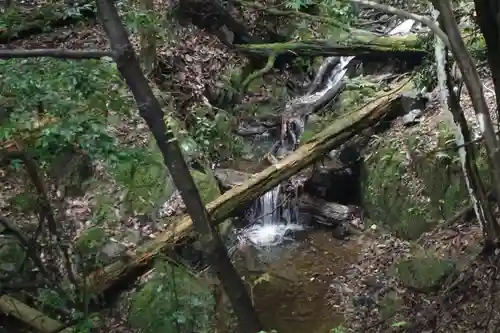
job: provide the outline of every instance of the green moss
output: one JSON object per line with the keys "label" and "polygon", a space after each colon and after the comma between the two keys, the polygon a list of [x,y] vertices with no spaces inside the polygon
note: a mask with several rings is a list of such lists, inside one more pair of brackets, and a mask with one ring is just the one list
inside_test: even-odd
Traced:
{"label": "green moss", "polygon": [[392,318],[402,307],[404,303],[403,299],[399,296],[397,292],[391,291],[383,296],[379,301],[379,305],[380,313],[382,318],[387,319]]}
{"label": "green moss", "polygon": [[195,170],[191,170],[191,173],[198,189],[201,197],[205,204],[206,204],[216,199],[221,194],[218,185],[217,181],[214,174],[211,170],[205,170],[206,174]]}
{"label": "green moss", "polygon": [[429,254],[403,260],[393,266],[396,275],[403,285],[410,288],[421,291],[428,292],[437,290],[447,277],[455,271],[455,264],[449,260],[444,260]]}
{"label": "green moss", "polygon": [[92,253],[94,254],[98,252],[98,251],[105,243],[109,237],[103,227],[91,227],[86,230],[78,239],[75,245],[84,255]]}
{"label": "green moss", "polygon": [[398,143],[386,139],[379,142],[367,161],[362,183],[364,196],[363,203],[369,216],[375,221],[389,227],[393,231],[400,236],[405,238],[414,239],[418,237],[421,233],[426,231],[432,226],[427,203],[418,200],[417,194],[410,184],[401,178],[407,174],[406,165],[406,157],[404,152],[400,148]]}
{"label": "green moss", "polygon": [[177,332],[179,328],[181,332],[214,332],[214,321],[215,315],[214,311],[215,301],[211,293],[211,288],[182,267],[176,267],[164,262],[157,262],[153,276],[140,290],[132,294],[130,298],[131,313],[130,322],[133,327],[145,333]]}
{"label": "green moss", "polygon": [[420,42],[416,36],[412,35],[402,37],[396,36],[378,36],[371,34],[363,34],[359,33],[355,34],[351,33],[343,39],[341,38],[325,39],[305,40],[301,42],[294,42],[259,44],[239,45],[240,48],[252,50],[259,50],[280,53],[290,50],[298,50],[302,49],[307,50],[310,52],[318,52],[323,51],[333,43],[354,47],[358,46],[371,47],[380,51],[387,50],[387,51],[402,50],[419,50]]}
{"label": "green moss", "polygon": [[[430,152],[426,151],[425,140],[418,135],[409,135],[401,142],[394,141],[389,138],[380,140],[367,162],[363,181],[365,205],[369,215],[376,221],[387,226],[399,235],[408,239],[415,239],[440,221],[445,221],[452,217],[455,213],[469,203],[469,198],[461,166],[455,146],[453,134],[447,126],[439,126],[438,147]],[[486,151],[481,145],[477,145],[478,153],[476,159],[480,175],[486,185],[491,181]],[[412,163],[407,164],[407,149],[412,151]]]}
{"label": "green moss", "polygon": [[356,108],[360,107],[367,102],[381,90],[380,86],[367,80],[363,77],[358,77],[349,81],[339,97],[340,105],[340,113],[349,112]]}

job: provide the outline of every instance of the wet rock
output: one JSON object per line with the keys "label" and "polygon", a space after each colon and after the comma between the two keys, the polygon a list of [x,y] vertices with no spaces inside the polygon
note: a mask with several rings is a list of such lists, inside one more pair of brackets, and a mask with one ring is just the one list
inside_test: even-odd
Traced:
{"label": "wet rock", "polygon": [[214,174],[216,178],[220,188],[222,191],[226,191],[232,188],[232,187],[240,185],[250,178],[252,174],[232,169],[218,168],[214,170]]}
{"label": "wet rock", "polygon": [[425,109],[428,101],[428,97],[420,93],[413,91],[408,92],[404,92],[401,97],[404,114],[402,118],[403,124],[406,126],[411,126],[417,124]]}
{"label": "wet rock", "polygon": [[351,234],[348,225],[344,222],[342,223],[341,223],[333,229],[332,234],[333,237],[340,240],[344,240],[348,239]]}
{"label": "wet rock", "polygon": [[336,202],[340,204],[348,205],[352,204],[359,205],[361,201],[361,185],[360,176],[363,163],[359,150],[354,147],[347,147],[343,149],[331,151],[323,163],[315,168],[309,180],[304,184],[304,188],[307,193],[330,202]]}

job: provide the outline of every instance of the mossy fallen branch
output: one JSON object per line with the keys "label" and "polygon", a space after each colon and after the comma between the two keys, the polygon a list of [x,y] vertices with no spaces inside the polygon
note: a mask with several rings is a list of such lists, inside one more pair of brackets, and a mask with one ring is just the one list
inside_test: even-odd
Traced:
{"label": "mossy fallen branch", "polygon": [[[399,101],[400,91],[405,88],[409,81],[407,81],[359,110],[343,116],[287,157],[275,164],[256,174],[250,179],[242,184],[228,191],[207,205],[207,209],[214,224],[219,223],[230,217],[237,208],[248,202],[257,198],[264,193],[321,158],[325,153],[346,142],[364,129],[375,125],[385,118],[391,110],[398,110],[394,107]],[[119,260],[89,277],[88,285],[91,292],[101,293],[125,277],[149,266],[154,258],[159,254],[169,249],[177,242],[191,235],[192,229],[192,221],[188,215],[183,215],[171,220],[168,229],[157,235],[155,239],[138,249],[136,256]]]}
{"label": "mossy fallen branch", "polygon": [[298,56],[358,56],[365,55],[382,56],[386,57],[391,56],[424,56],[428,53],[421,46],[421,42],[416,35],[400,36],[382,36],[358,34],[351,34],[345,38],[331,39],[322,39],[292,42],[263,44],[255,44],[235,45],[240,51],[252,54],[268,55],[275,54],[279,55],[290,52]]}
{"label": "mossy fallen branch", "polygon": [[266,65],[262,68],[256,71],[255,71],[249,75],[247,77],[243,82],[241,86],[240,93],[240,94],[244,94],[247,91],[248,87],[254,80],[270,71],[274,66],[274,64],[276,60],[276,56],[275,54],[271,54],[268,58]]}
{"label": "mossy fallen branch", "polygon": [[6,295],[0,296],[0,311],[9,316],[11,316],[19,320],[42,333],[50,333],[54,332],[69,333],[73,333],[73,330],[69,328],[64,328],[65,325],[60,322],[49,317],[37,310],[32,308],[18,300],[12,297]]}

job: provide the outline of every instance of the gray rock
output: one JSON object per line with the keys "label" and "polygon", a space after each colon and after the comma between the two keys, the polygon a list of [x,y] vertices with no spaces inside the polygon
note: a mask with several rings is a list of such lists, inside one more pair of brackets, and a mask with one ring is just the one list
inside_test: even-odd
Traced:
{"label": "gray rock", "polygon": [[419,122],[419,118],[421,117],[426,107],[429,97],[419,92],[411,91],[402,94],[401,99],[403,110],[403,116],[402,121],[405,126],[409,126],[414,125]]}

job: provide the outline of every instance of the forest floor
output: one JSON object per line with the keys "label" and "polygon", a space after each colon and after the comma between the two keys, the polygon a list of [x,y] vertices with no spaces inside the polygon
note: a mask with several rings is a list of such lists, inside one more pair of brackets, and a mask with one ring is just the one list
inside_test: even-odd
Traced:
{"label": "forest floor", "polygon": [[[408,242],[391,234],[388,230],[369,229],[356,240],[359,247],[359,260],[346,268],[345,274],[335,279],[332,288],[331,300],[334,307],[345,315],[347,327],[364,332],[496,332],[500,319],[500,311],[496,305],[500,300],[500,291],[496,282],[499,276],[498,267],[500,256],[499,251],[489,258],[483,258],[479,255],[482,247],[482,231],[477,221],[472,217],[473,211],[470,206],[466,215],[464,211],[448,221],[442,221],[433,229],[421,235],[417,242]],[[407,147],[405,138],[412,132],[417,133],[424,139],[426,152],[437,148],[438,125],[449,120],[441,113],[437,97],[431,101],[420,124],[405,130],[396,123],[384,136],[390,137],[392,142],[400,142],[400,149],[411,151],[412,147]],[[476,137],[479,137],[477,122],[466,88],[461,99],[461,104]],[[488,75],[484,73],[485,96],[495,123],[497,118],[495,96],[491,89],[493,85]],[[401,262],[410,263],[402,266]],[[454,269],[448,270],[450,264]],[[497,208],[496,215],[500,218]]]}

